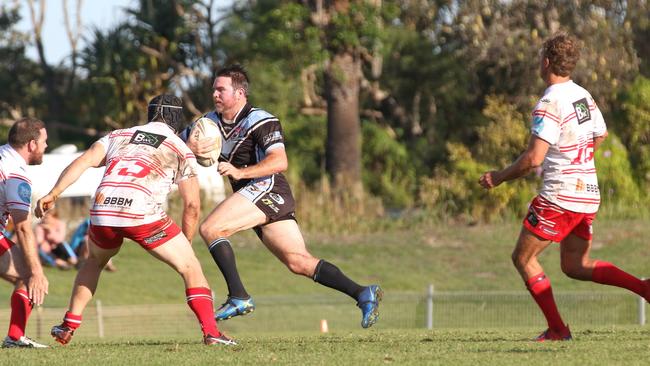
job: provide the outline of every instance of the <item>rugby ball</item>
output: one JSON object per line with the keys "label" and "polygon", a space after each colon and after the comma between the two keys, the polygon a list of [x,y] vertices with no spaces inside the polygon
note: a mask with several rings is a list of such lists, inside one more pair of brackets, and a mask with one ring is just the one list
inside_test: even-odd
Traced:
{"label": "rugby ball", "polygon": [[211,166],[218,161],[221,152],[222,142],[222,137],[218,125],[212,120],[205,117],[200,117],[195,123],[191,130],[190,129],[189,139],[194,139],[199,141],[205,138],[215,138],[215,143],[212,150],[206,153],[200,155],[196,154],[197,162],[201,165],[207,167]]}

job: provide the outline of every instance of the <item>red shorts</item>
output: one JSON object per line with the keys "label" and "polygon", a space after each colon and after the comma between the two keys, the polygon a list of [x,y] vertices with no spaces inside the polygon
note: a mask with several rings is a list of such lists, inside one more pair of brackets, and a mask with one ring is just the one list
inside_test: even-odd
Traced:
{"label": "red shorts", "polygon": [[0,235],[0,256],[7,252],[15,243],[14,243],[8,238],[1,234]]}
{"label": "red shorts", "polygon": [[537,196],[532,201],[529,207],[529,211],[523,221],[524,227],[531,232],[542,238],[556,242],[561,242],[568,234],[573,234],[583,239],[588,240],[592,240],[592,223],[597,213],[579,213],[566,210],[550,202],[541,196]]}
{"label": "red shorts", "polygon": [[151,250],[165,243],[173,238],[182,231],[170,218],[166,218],[159,221],[143,225],[127,227],[96,226],[91,224],[89,230],[89,236],[98,247],[105,249],[114,249],[120,247],[125,237],[136,242],[146,250]]}

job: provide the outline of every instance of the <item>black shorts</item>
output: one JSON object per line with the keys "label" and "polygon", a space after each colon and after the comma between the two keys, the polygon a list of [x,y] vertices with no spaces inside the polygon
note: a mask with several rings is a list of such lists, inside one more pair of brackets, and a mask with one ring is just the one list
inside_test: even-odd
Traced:
{"label": "black shorts", "polygon": [[273,189],[269,191],[262,191],[252,183],[237,191],[241,194],[255,204],[267,217],[267,224],[273,222],[293,218],[295,211],[295,202],[293,196],[290,191],[285,191]]}
{"label": "black shorts", "polygon": [[289,186],[285,179],[265,179],[263,180],[254,180],[238,190],[237,192],[255,204],[267,217],[267,221],[254,229],[260,239],[262,238],[260,227],[275,222],[286,220],[296,220],[295,215],[295,201]]}

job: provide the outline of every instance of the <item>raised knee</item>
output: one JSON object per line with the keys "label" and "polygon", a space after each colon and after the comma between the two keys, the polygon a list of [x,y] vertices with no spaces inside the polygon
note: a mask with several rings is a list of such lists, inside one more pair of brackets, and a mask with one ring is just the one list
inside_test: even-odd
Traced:
{"label": "raised knee", "polygon": [[578,272],[574,269],[570,267],[563,267],[562,270],[565,275],[570,278],[575,279],[579,279],[579,277]]}
{"label": "raised knee", "polygon": [[302,266],[298,262],[294,261],[289,261],[291,262],[286,263],[287,267],[292,273],[297,274],[301,274],[302,270]]}
{"label": "raised knee", "polygon": [[200,225],[199,229],[199,233],[206,243],[208,243],[217,238],[229,237],[232,233],[224,229],[217,225],[209,225],[205,222]]}
{"label": "raised knee", "polygon": [[569,277],[573,279],[581,279],[580,273],[582,272],[580,266],[573,263],[562,262],[561,265],[561,269],[564,274]]}
{"label": "raised knee", "polygon": [[291,256],[285,263],[288,268],[292,273],[300,275],[309,276],[311,275],[308,267],[307,262],[304,258],[297,256]]}

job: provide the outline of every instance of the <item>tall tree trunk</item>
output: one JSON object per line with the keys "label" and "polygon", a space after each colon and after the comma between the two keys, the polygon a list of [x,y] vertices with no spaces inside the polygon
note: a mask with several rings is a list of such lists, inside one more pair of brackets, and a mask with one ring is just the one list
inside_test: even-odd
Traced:
{"label": "tall tree trunk", "polygon": [[363,194],[363,188],[361,178],[361,130],[359,114],[359,96],[361,75],[361,60],[348,52],[335,54],[330,61],[325,73],[325,88],[326,86],[328,133],[326,151],[326,168],[332,180],[334,188],[339,191],[346,190],[355,198],[361,198]]}
{"label": "tall tree trunk", "polygon": [[39,36],[36,40],[36,46],[39,56],[40,65],[43,72],[44,84],[47,94],[48,116],[40,116],[44,121],[48,127],[48,140],[54,144],[60,141],[60,135],[58,130],[51,125],[50,121],[58,122],[62,122],[63,108],[63,103],[56,86],[55,75],[53,70],[46,60],[41,38]]}

